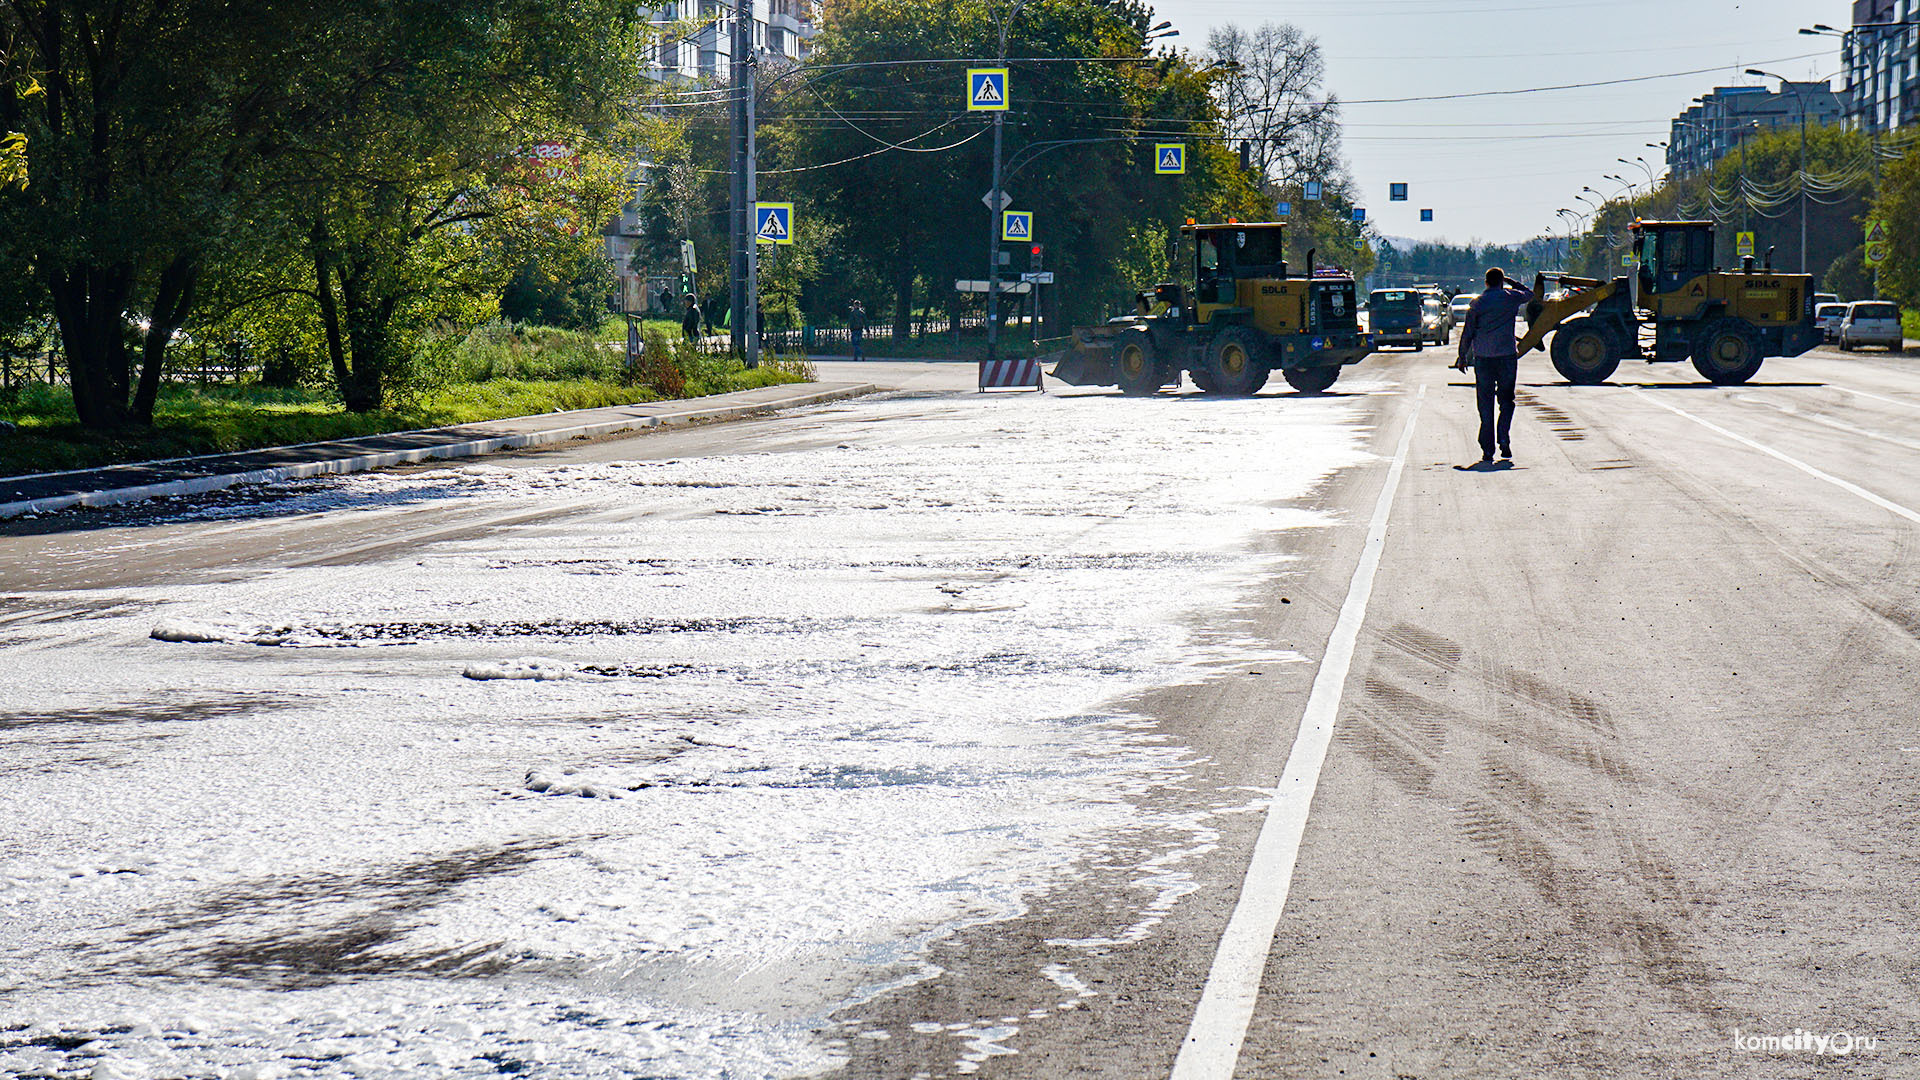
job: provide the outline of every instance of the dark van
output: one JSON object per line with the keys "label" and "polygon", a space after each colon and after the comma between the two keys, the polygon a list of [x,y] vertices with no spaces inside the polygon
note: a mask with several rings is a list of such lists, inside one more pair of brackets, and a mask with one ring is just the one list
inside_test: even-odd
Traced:
{"label": "dark van", "polygon": [[1384,289],[1371,292],[1369,299],[1370,332],[1375,346],[1396,345],[1410,346],[1414,351],[1422,350],[1425,335],[1431,332],[1423,328],[1422,321],[1424,296],[1420,291],[1412,289]]}

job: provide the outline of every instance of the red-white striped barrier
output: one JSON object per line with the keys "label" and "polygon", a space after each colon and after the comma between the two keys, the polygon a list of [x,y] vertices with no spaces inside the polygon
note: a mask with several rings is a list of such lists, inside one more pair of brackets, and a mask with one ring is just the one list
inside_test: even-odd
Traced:
{"label": "red-white striped barrier", "polygon": [[982,360],[979,364],[979,390],[983,392],[990,389],[1025,389],[1044,391],[1040,360],[1030,359]]}

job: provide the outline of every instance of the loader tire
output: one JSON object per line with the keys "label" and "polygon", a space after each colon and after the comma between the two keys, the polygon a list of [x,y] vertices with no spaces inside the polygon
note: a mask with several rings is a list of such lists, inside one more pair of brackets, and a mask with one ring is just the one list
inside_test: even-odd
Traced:
{"label": "loader tire", "polygon": [[1218,393],[1217,387],[1213,382],[1203,363],[1201,366],[1192,369],[1188,373],[1196,387],[1205,393],[1210,394]]}
{"label": "loader tire", "polygon": [[1116,346],[1114,353],[1115,376],[1122,393],[1128,396],[1144,396],[1156,393],[1163,386],[1159,363],[1150,338],[1145,333],[1133,333]]}
{"label": "loader tire", "polygon": [[1708,324],[1695,339],[1692,361],[1700,375],[1714,385],[1738,385],[1746,383],[1758,372],[1764,360],[1759,335],[1747,321],[1734,317],[1725,317]]}
{"label": "loader tire", "polygon": [[1271,372],[1262,356],[1263,343],[1259,334],[1251,328],[1243,326],[1230,326],[1216,334],[1207,347],[1205,367],[1215,392],[1225,396],[1253,396],[1264,386]]}
{"label": "loader tire", "polygon": [[1283,370],[1283,375],[1288,384],[1297,392],[1303,394],[1317,394],[1325,392],[1336,382],[1341,370],[1339,366],[1321,366],[1305,368],[1291,368]]}
{"label": "loader tire", "polygon": [[1589,318],[1570,320],[1555,332],[1550,349],[1551,360],[1556,370],[1573,385],[1599,385],[1605,383],[1617,370],[1622,355],[1619,343],[1604,324]]}

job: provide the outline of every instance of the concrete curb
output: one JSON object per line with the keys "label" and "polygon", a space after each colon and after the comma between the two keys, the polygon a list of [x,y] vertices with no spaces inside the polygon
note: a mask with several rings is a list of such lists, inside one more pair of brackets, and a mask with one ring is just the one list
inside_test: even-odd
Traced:
{"label": "concrete curb", "polygon": [[190,495],[247,484],[266,483],[323,475],[354,473],[427,460],[475,456],[501,451],[527,448],[711,419],[731,419],[862,396],[879,391],[874,384],[860,384],[768,402],[754,402],[654,415],[479,439],[442,445],[372,453],[229,474],[207,475],[148,485],[50,496],[0,505],[0,521],[29,513],[47,513],[78,506],[109,506],[165,496]]}

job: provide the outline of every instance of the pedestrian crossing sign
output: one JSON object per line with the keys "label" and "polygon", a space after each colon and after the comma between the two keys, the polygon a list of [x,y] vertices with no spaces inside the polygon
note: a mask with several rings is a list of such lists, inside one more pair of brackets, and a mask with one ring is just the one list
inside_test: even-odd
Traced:
{"label": "pedestrian crossing sign", "polygon": [[1156,160],[1155,173],[1162,175],[1182,175],[1186,173],[1185,144],[1162,144],[1155,145]]}
{"label": "pedestrian crossing sign", "polygon": [[969,69],[967,73],[968,83],[968,111],[1008,111],[1007,87],[1008,69],[997,68],[993,69]]}
{"label": "pedestrian crossing sign", "polygon": [[1003,211],[1002,241],[1027,241],[1033,238],[1033,213],[1026,211]]}
{"label": "pedestrian crossing sign", "polygon": [[789,245],[794,243],[792,232],[793,203],[755,203],[756,237],[759,242]]}

